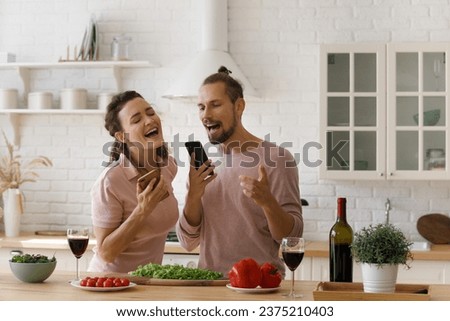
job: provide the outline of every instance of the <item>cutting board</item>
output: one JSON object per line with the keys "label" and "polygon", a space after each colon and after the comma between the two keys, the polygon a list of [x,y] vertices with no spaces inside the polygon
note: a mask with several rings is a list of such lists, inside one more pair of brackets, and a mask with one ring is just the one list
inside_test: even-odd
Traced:
{"label": "cutting board", "polygon": [[38,231],[35,231],[35,235],[48,236],[65,236],[67,235],[67,231],[65,229],[64,231],[60,230],[61,231],[55,230],[42,230]]}
{"label": "cutting board", "polygon": [[108,273],[107,275],[108,277],[115,276],[113,277],[128,278],[132,282],[141,285],[149,285],[172,286],[223,286],[229,283],[229,279],[207,280],[189,280],[167,279],[160,279],[144,277],[139,276],[135,276],[125,273]]}
{"label": "cutting board", "polygon": [[434,244],[446,244],[450,243],[450,217],[445,215],[436,213],[431,213],[433,214],[428,214],[421,217],[419,219],[417,222],[417,229],[421,236],[423,236],[427,240]]}

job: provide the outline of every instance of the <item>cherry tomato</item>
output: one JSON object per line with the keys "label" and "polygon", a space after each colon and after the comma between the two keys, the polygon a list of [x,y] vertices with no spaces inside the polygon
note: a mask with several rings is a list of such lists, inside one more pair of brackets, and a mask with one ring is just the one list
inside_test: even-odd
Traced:
{"label": "cherry tomato", "polygon": [[105,277],[99,277],[97,281],[98,282],[103,283],[101,284],[105,283],[103,282],[106,281],[107,278]]}
{"label": "cherry tomato", "polygon": [[117,277],[114,281],[114,287],[118,287],[122,286],[122,283],[120,279],[118,278]]}
{"label": "cherry tomato", "polygon": [[87,280],[86,279],[82,279],[80,282],[80,286],[87,286]]}
{"label": "cherry tomato", "polygon": [[87,282],[87,286],[90,287],[95,287],[97,282],[96,281],[96,280],[91,278],[91,280],[90,278]]}
{"label": "cherry tomato", "polygon": [[124,286],[129,286],[130,282],[129,279],[126,278],[122,278],[121,281],[121,285]]}
{"label": "cherry tomato", "polygon": [[114,285],[114,281],[110,278],[109,278],[105,280],[103,284],[103,287],[113,287]]}

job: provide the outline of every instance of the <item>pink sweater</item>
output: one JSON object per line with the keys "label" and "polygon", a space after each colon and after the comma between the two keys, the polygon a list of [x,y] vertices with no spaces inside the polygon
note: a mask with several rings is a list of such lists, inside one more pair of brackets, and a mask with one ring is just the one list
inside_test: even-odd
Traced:
{"label": "pink sweater", "polygon": [[303,223],[299,184],[298,168],[293,164],[294,160],[291,154],[285,149],[277,147],[267,142],[263,142],[262,147],[252,150],[246,155],[238,154],[226,155],[225,164],[216,168],[217,176],[212,182],[207,185],[202,201],[204,215],[201,224],[197,227],[189,225],[183,214],[177,225],[177,232],[181,245],[186,249],[190,251],[200,245],[200,252],[199,267],[222,272],[226,276],[234,263],[246,257],[252,257],[259,263],[270,262],[274,264],[284,273],[284,265],[278,255],[280,240],[272,239],[263,210],[250,199],[243,194],[240,184],[239,175],[245,175],[258,178],[258,164],[263,163],[266,169],[271,191],[283,209],[294,217],[294,225],[289,236],[301,236],[303,231]]}
{"label": "pink sweater", "polygon": [[[151,216],[146,221],[146,227],[139,232],[123,253],[120,253],[113,263],[106,263],[98,256],[94,247],[94,255],[87,271],[106,272],[128,272],[136,269],[138,265],[146,264],[151,262],[161,264],[163,256],[166,237],[169,231],[172,230],[179,216],[178,203],[173,194],[172,182],[177,172],[177,166],[174,159],[170,156],[168,166],[161,168],[161,174],[169,189],[170,196],[159,203]],[[127,161],[122,153],[120,160],[113,165],[105,169],[95,183],[91,191],[92,201],[92,215],[93,225],[102,228],[115,228],[125,221],[137,205],[136,187],[138,176],[137,170]]]}

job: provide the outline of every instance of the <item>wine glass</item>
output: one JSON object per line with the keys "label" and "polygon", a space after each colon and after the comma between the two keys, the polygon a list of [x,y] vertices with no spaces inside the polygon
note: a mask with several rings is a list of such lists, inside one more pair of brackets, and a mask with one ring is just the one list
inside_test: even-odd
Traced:
{"label": "wine glass", "polygon": [[76,258],[76,280],[78,281],[80,280],[79,269],[79,260],[85,252],[87,248],[89,241],[89,228],[83,228],[81,229],[67,229],[67,237],[70,248],[72,252]]}
{"label": "wine glass", "polygon": [[295,271],[300,264],[303,258],[304,254],[304,239],[300,237],[286,237],[282,239],[281,246],[281,250],[283,259],[287,267],[292,271],[292,275],[291,288],[289,293],[283,295],[293,299],[297,297],[303,297],[299,294],[295,294],[294,287]]}

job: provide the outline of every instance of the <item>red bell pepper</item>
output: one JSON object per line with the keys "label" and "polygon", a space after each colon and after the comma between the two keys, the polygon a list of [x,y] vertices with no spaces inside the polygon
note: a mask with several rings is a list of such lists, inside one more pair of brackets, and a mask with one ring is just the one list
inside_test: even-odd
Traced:
{"label": "red bell pepper", "polygon": [[251,258],[245,258],[234,264],[228,275],[230,282],[231,286],[235,287],[244,288],[255,288],[259,285],[261,278],[261,272],[259,264],[255,260]]}
{"label": "red bell pepper", "polygon": [[278,270],[275,266],[268,262],[267,262],[262,265],[260,269],[261,271],[261,279],[260,284],[261,288],[274,288],[279,286],[281,282],[282,278],[282,276]]}

